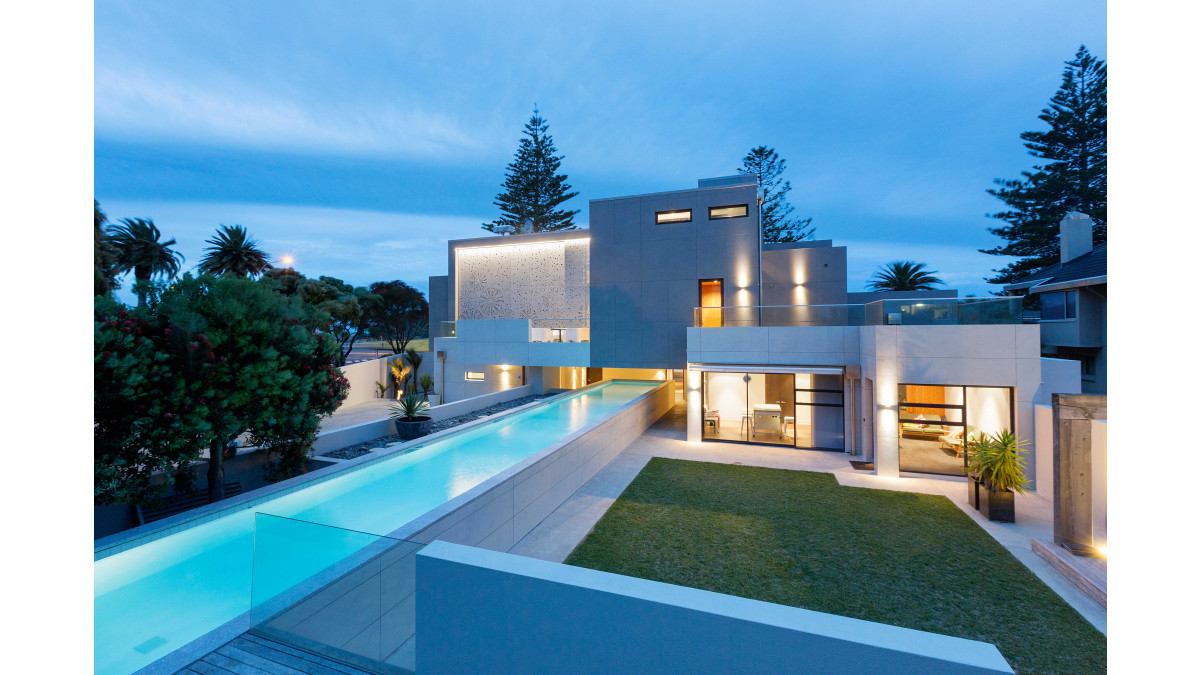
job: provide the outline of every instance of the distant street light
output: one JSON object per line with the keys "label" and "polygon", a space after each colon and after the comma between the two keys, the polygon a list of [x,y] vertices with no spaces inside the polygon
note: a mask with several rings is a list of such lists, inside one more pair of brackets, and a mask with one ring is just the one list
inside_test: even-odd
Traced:
{"label": "distant street light", "polygon": [[286,266],[291,266],[294,260],[293,256],[286,255],[281,258],[281,263]]}

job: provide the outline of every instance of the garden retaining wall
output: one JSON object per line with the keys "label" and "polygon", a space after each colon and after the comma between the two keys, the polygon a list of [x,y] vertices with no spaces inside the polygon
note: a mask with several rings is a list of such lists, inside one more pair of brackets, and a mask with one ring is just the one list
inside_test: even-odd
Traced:
{"label": "garden retaining wall", "polygon": [[507,673],[551,672],[564,674],[606,672],[738,673],[784,672],[891,673],[1013,673],[997,648],[990,644],[695,589],[435,541],[416,554],[416,664],[422,675],[470,672]]}

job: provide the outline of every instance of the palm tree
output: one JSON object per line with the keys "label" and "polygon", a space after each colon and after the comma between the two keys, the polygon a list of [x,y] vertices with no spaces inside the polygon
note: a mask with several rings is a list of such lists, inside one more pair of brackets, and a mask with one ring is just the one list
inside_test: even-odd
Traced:
{"label": "palm tree", "polygon": [[184,259],[183,255],[171,249],[177,242],[174,238],[164,242],[159,241],[161,233],[151,219],[124,219],[110,231],[109,240],[117,251],[117,269],[121,274],[132,270],[136,279],[135,287],[138,297],[138,307],[144,306],[147,290],[145,286],[153,277],[158,276],[169,279],[178,274]]}
{"label": "palm tree", "polygon": [[260,248],[257,241],[249,238],[247,229],[239,225],[230,226],[220,225],[216,235],[204,243],[212,245],[205,249],[205,254],[199,264],[199,269],[203,272],[219,275],[228,273],[238,277],[254,277],[271,268],[267,254]]}
{"label": "palm tree", "polygon": [[933,290],[934,286],[944,283],[939,278],[935,277],[936,271],[925,272],[925,264],[911,261],[895,261],[882,266],[875,272],[869,285],[875,291],[908,291]]}

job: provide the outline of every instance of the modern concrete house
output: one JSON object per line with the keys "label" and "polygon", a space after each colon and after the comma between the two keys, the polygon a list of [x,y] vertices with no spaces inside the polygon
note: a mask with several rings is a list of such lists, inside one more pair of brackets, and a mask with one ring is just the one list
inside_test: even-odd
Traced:
{"label": "modern concrete house", "polygon": [[1093,221],[1088,215],[1071,211],[1060,223],[1060,262],[1037,271],[1004,288],[1006,293],[1038,295],[1040,299],[1041,352],[1044,356],[1079,361],[1081,365],[1082,394],[1107,394],[1107,243],[1093,247]]}
{"label": "modern concrete house", "polygon": [[445,401],[527,385],[534,391],[576,387],[609,378],[677,379],[687,403],[688,441],[757,443],[862,455],[880,476],[909,471],[962,475],[964,438],[1009,428],[1032,440],[1034,402],[1048,402],[1050,393],[1080,391],[1068,368],[1043,369],[1040,327],[1021,323],[1021,298],[958,298],[954,291],[907,293],[849,293],[845,249],[828,240],[782,244],[761,242],[757,185],[751,176],[700,179],[697,188],[590,201],[588,230],[449,241],[448,276],[430,278],[430,312]]}

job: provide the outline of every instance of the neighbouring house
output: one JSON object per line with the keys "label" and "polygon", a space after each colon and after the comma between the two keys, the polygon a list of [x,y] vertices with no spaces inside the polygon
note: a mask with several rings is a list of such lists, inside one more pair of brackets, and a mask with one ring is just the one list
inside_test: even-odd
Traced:
{"label": "neighbouring house", "polygon": [[1071,211],[1060,223],[1060,262],[1037,271],[1003,288],[1008,293],[1036,295],[1040,301],[1040,316],[1037,321],[1041,332],[1041,351],[1044,356],[1077,361],[1081,364],[1082,394],[1107,394],[1107,243],[1093,246],[1093,221],[1088,215]]}
{"label": "neighbouring house", "polygon": [[1080,392],[1077,363],[1042,358],[1039,326],[1021,322],[1021,297],[958,298],[955,291],[900,293],[850,293],[847,288],[847,250],[828,240],[785,243],[762,243],[756,180],[741,175],[702,180],[692,189],[589,201],[589,229],[449,241],[447,276],[430,278],[430,315],[440,388],[448,401],[524,386],[531,392],[574,388],[608,378],[676,379],[686,401],[688,441],[750,443],[825,450],[863,456],[879,475],[896,476],[905,471],[962,475],[964,439],[1009,428],[1032,441],[1035,403],[1049,403],[1049,394]]}

